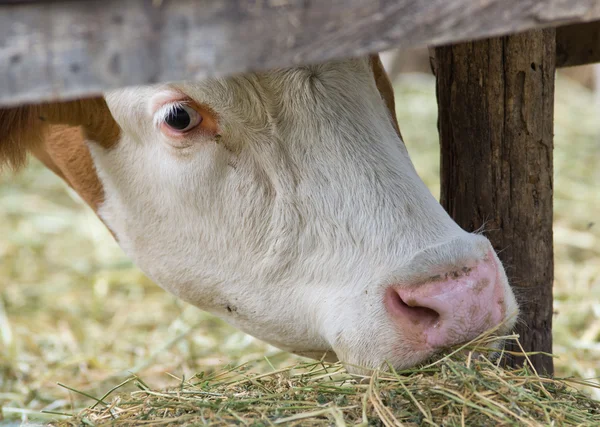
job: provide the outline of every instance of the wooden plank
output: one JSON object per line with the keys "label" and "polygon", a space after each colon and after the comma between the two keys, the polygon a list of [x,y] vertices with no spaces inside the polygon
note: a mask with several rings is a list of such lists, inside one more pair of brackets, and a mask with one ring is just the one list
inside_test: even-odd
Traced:
{"label": "wooden plank", "polygon": [[[555,57],[555,29],[545,29],[516,35],[435,48],[435,57],[441,150],[441,202],[458,224],[471,232],[483,227],[502,261],[521,307],[520,322],[516,328],[525,351],[552,351],[552,334],[553,236],[552,229],[553,207],[553,116]],[[551,374],[553,369],[552,358],[536,354],[530,358],[539,373]],[[511,364],[522,363],[520,359],[512,359]]]}
{"label": "wooden plank", "polygon": [[57,0],[0,0],[0,5],[9,4],[16,4],[35,3],[45,3],[55,1]]}
{"label": "wooden plank", "polygon": [[600,62],[600,21],[594,21],[594,22],[570,25],[557,28],[556,37],[556,67],[567,67]]}
{"label": "wooden plank", "polygon": [[0,6],[0,103],[9,104],[84,96],[123,86],[225,75],[239,72],[308,63],[384,50],[393,46],[414,47],[447,43],[521,31],[527,29],[600,19],[600,0],[590,0],[265,0],[86,0],[74,1],[19,2]]}

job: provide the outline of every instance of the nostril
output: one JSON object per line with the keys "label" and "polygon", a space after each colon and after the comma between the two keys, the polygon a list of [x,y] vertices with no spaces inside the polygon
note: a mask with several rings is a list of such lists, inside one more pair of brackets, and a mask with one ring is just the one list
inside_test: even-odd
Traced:
{"label": "nostril", "polygon": [[426,328],[433,327],[439,323],[440,318],[440,314],[433,309],[421,305],[413,298],[407,298],[403,299],[399,293],[394,289],[390,288],[387,293],[388,294],[386,298],[388,307],[394,316],[405,318],[415,325],[420,325]]}

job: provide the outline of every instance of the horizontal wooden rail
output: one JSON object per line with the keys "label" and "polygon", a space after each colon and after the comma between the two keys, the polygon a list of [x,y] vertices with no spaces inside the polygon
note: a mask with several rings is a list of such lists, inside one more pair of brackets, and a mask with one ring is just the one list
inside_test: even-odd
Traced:
{"label": "horizontal wooden rail", "polygon": [[123,86],[226,75],[239,72],[308,63],[384,50],[393,46],[410,47],[445,44],[518,32],[529,29],[589,21],[600,18],[600,0],[243,0],[10,0],[0,0],[0,104],[14,104],[84,96]]}
{"label": "horizontal wooden rail", "polygon": [[556,67],[565,67],[581,65],[600,62],[600,21],[565,26],[557,29],[556,36]]}

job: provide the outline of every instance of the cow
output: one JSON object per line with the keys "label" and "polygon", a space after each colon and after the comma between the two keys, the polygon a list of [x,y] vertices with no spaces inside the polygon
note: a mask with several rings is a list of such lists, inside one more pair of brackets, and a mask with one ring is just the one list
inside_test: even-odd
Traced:
{"label": "cow", "polygon": [[124,88],[106,92],[102,97],[7,108],[0,111],[0,162],[17,170],[31,152],[75,190],[106,225],[127,255],[156,283],[179,298],[216,315],[244,331],[279,348],[303,356],[343,361],[352,373],[387,365],[400,369],[416,365],[451,346],[468,341],[495,327],[500,334],[513,329],[519,308],[500,262],[487,237],[461,229],[442,208],[415,172],[395,120],[393,92],[377,55],[221,78]]}

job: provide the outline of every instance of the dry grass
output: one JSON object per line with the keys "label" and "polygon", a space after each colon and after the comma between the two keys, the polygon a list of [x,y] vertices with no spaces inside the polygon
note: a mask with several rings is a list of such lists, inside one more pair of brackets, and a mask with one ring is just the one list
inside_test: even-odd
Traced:
{"label": "dry grass", "polygon": [[[566,386],[581,384],[545,381],[526,371],[505,372],[487,360],[473,361],[468,365],[449,358],[431,368],[395,374],[381,373],[370,384],[347,378],[339,366],[318,364],[278,351],[173,298],[150,282],[129,262],[90,211],[49,172],[34,163],[18,177],[0,176],[0,404],[6,419],[44,421],[66,418],[55,413],[74,414],[87,407],[81,418],[63,421],[67,423],[112,423],[116,414],[122,423],[201,423],[205,420],[263,425],[283,421],[302,424],[384,423],[466,425],[576,424],[593,426],[594,404]],[[556,312],[554,333],[557,375],[581,378],[600,378],[600,224],[594,225],[600,215],[600,111],[594,107],[592,95],[568,81],[559,81],[556,112]],[[434,193],[438,195],[436,109],[431,77],[405,76],[398,86],[399,119],[416,167]],[[137,376],[99,403],[95,400],[133,375]],[[586,393],[600,400],[600,390],[582,386]],[[68,389],[83,391],[94,399]],[[244,365],[230,371],[226,367]]]}
{"label": "dry grass", "polygon": [[421,425],[476,426],[495,424],[504,426],[596,425],[600,416],[600,402],[593,401],[569,385],[569,381],[545,379],[524,368],[512,371],[506,370],[484,357],[471,358],[478,346],[488,344],[484,338],[466,356],[446,357],[429,365],[409,370],[397,372],[392,369],[376,372],[368,377],[349,376],[341,365],[312,362],[276,369],[267,362],[257,369],[268,373],[253,373],[258,364],[248,364],[210,374],[200,373],[189,379],[177,378],[177,386],[162,391],[154,390],[138,377],[128,379],[140,389],[109,400],[106,394],[74,420],[64,421],[61,425],[112,424],[117,420],[120,425],[189,425],[193,424],[234,425],[356,425],[417,426]]}

